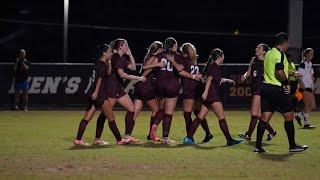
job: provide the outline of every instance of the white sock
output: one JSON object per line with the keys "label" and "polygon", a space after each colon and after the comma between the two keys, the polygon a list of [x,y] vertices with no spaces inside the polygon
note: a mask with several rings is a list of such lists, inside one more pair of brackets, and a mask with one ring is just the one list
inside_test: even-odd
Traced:
{"label": "white sock", "polygon": [[304,118],[304,125],[310,124],[309,123],[309,113],[305,113],[303,114]]}

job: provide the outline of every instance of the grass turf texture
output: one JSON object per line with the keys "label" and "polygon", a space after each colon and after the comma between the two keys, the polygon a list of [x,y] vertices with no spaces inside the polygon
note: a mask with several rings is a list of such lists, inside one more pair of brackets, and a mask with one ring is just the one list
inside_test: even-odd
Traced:
{"label": "grass turf texture", "polygon": [[[264,135],[263,147],[270,152],[263,154],[253,154],[253,148],[255,144],[256,130],[253,134],[253,140],[243,142],[242,144],[230,147],[225,147],[226,141],[221,131],[216,117],[211,111],[207,117],[210,129],[214,137],[209,143],[204,144],[200,143],[204,137],[204,132],[200,125],[195,135],[196,146],[183,145],[181,141],[186,136],[184,123],[183,112],[177,111],[173,116],[170,138],[177,142],[169,145],[150,142],[146,140],[149,129],[150,111],[141,112],[138,118],[132,136],[142,139],[140,143],[120,146],[116,142],[107,124],[102,136],[103,140],[108,141],[111,145],[101,146],[75,147],[73,143],[79,123],[85,112],[79,111],[32,111],[28,112],[6,111],[0,111],[0,118],[0,179],[170,179],[273,179],[320,179],[320,145],[319,141],[320,133],[319,112],[313,112],[310,117],[312,125],[317,127],[313,129],[303,129],[294,121],[296,132],[296,142],[301,145],[305,144],[309,145],[309,149],[301,153],[289,153],[287,139],[283,124],[283,119],[279,113],[275,113],[270,123],[278,132],[277,136],[271,141],[265,141],[268,131]],[[235,138],[239,138],[238,133],[244,133],[248,129],[250,115],[248,111],[225,111],[226,117],[231,135]],[[100,112],[97,112],[88,126],[83,138],[90,144],[94,141],[96,120]],[[115,113],[118,127],[121,133],[124,134],[124,120],[125,112],[117,111]],[[161,137],[162,129],[160,125],[157,134]]]}

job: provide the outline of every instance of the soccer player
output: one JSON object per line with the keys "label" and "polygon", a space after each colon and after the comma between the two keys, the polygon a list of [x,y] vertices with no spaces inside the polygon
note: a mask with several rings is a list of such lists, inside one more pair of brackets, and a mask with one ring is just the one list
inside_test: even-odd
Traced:
{"label": "soccer player", "polygon": [[[159,108],[157,99],[156,94],[156,86],[154,76],[154,68],[160,68],[164,67],[164,66],[163,62],[158,62],[155,57],[155,56],[163,51],[163,46],[162,42],[158,41],[154,41],[149,47],[144,59],[143,65],[140,72],[141,76],[142,76],[146,77],[146,81],[142,82],[139,82],[134,85],[135,89],[134,90],[134,99],[135,113],[134,117],[135,121],[140,112],[142,108],[144,103],[146,103],[150,108],[152,112],[150,123],[149,135],[147,137],[148,140],[151,140],[150,136],[151,128],[155,120],[160,123],[163,117],[163,109]],[[155,138],[156,141],[160,141],[160,138]]]}
{"label": "soccer player", "polygon": [[218,48],[216,48],[211,51],[211,55],[209,56],[207,64],[203,71],[206,76],[206,82],[204,91],[202,95],[203,103],[199,113],[192,123],[188,132],[187,137],[183,138],[183,143],[188,144],[194,144],[193,137],[199,125],[205,118],[211,109],[218,118],[220,127],[227,141],[227,146],[235,145],[240,143],[244,140],[240,139],[236,139],[232,138],[229,132],[228,126],[226,121],[222,103],[219,97],[220,93],[219,92],[219,88],[222,83],[230,83],[234,85],[235,83],[233,80],[224,78],[221,77],[220,69],[219,65],[223,63],[224,59],[224,54],[222,50]]}
{"label": "soccer player", "polygon": [[314,76],[313,78],[314,71],[312,67],[312,62],[311,62],[314,56],[314,50],[311,48],[306,48],[302,53],[302,61],[298,69],[298,72],[302,74],[302,78],[300,82],[300,89],[299,89],[302,94],[303,104],[304,104],[304,108],[299,114],[295,116],[295,118],[298,122],[301,127],[302,125],[300,115],[302,115],[304,119],[304,128],[308,129],[313,128],[315,127],[311,125],[310,126],[309,120],[310,112],[316,108],[316,105],[314,93],[315,88],[314,81]]}
{"label": "soccer player", "polygon": [[[134,116],[135,112],[135,108],[133,103],[131,99],[127,93],[123,89],[123,80],[125,79],[129,80],[144,81],[147,79],[142,76],[138,76],[130,75],[124,72],[125,69],[136,70],[136,66],[135,61],[130,49],[126,40],[121,38],[118,38],[112,42],[112,48],[114,52],[111,59],[111,63],[112,69],[110,77],[107,81],[109,86],[108,85],[107,93],[112,109],[117,102],[123,107],[127,110],[125,118],[125,133],[124,138],[127,141],[134,143],[141,141],[131,136],[135,123]],[[125,54],[129,57],[130,63],[124,57]],[[101,114],[98,119],[101,118],[101,119],[106,118]]]}
{"label": "soccer player", "polygon": [[[194,112],[195,116],[197,116],[199,112],[199,110],[195,109],[194,109],[196,105],[196,101],[200,101],[201,97],[201,95],[204,89],[204,85],[201,81],[197,81],[193,79],[182,77],[181,79],[183,91],[183,106],[184,114],[186,129],[186,133],[188,133],[188,131],[192,122],[192,111]],[[198,55],[197,54],[196,48],[190,43],[185,43],[181,46],[180,50],[182,54],[184,60],[182,61],[184,68],[184,70],[194,75],[199,74],[200,74],[200,70],[198,65],[197,62]],[[206,119],[204,119],[201,123],[202,128],[204,129],[206,134],[205,137],[202,142],[206,143],[206,142],[210,141],[213,137],[209,129],[208,124]]]}
{"label": "soccer player", "polygon": [[[169,138],[169,134],[172,120],[172,115],[176,106],[178,98],[180,86],[179,81],[179,75],[186,77],[191,78],[198,80],[203,76],[199,75],[193,75],[183,70],[182,61],[181,55],[177,52],[178,48],[177,42],[174,38],[170,37],[164,41],[164,47],[165,51],[159,54],[155,57],[157,62],[163,62],[165,66],[161,68],[156,74],[158,90],[161,99],[162,97],[164,101],[163,129],[163,133],[162,137],[161,142],[167,144],[175,142]],[[155,120],[152,126],[151,132],[150,136],[151,140],[156,141],[156,130],[159,122]]]}
{"label": "soccer player", "polygon": [[[252,58],[247,71],[241,78],[241,81],[243,81],[248,77],[252,76],[251,83],[251,93],[252,97],[251,108],[251,118],[248,130],[243,134],[244,133],[239,133],[240,137],[247,140],[251,140],[251,136],[256,126],[257,122],[261,115],[261,106],[260,99],[261,101],[260,92],[260,87],[263,81],[263,62],[265,53],[270,49],[268,45],[261,43],[256,47],[255,52],[255,57]],[[275,135],[276,135],[276,131],[271,127],[269,123],[266,125],[266,129],[270,132],[269,133],[266,140],[268,141],[272,140]]]}
{"label": "soccer player", "polygon": [[295,131],[293,121],[293,115],[292,106],[289,95],[290,93],[290,86],[288,78],[289,75],[293,75],[297,77],[301,77],[301,74],[294,72],[288,70],[288,63],[287,58],[285,54],[288,48],[288,35],[282,32],[277,34],[275,38],[275,46],[265,54],[264,63],[264,80],[261,86],[261,111],[262,115],[257,127],[257,136],[256,145],[254,149],[254,153],[259,153],[266,152],[262,147],[262,140],[265,129],[275,111],[280,112],[284,118],[284,127],[286,131],[288,139],[289,145],[289,152],[300,152],[306,150],[309,146],[300,146],[296,144],[295,139]]}
{"label": "soccer player", "polygon": [[[117,140],[117,144],[123,144],[128,143],[122,139],[119,131],[115,122],[115,118],[109,101],[106,94],[108,86],[106,82],[109,75],[108,73],[108,69],[109,64],[107,63],[112,55],[112,51],[109,45],[104,44],[97,46],[97,52],[95,60],[94,68],[92,76],[92,84],[90,88],[87,93],[88,99],[88,105],[84,117],[81,121],[78,129],[77,136],[74,142],[75,145],[88,145],[82,138],[85,131],[88,123],[90,122],[96,111],[96,109],[101,108],[103,113],[108,119],[109,124],[110,128],[114,135]],[[101,137],[105,121],[106,120],[102,121],[98,119],[96,129],[96,138],[93,144],[98,145],[104,145],[109,144],[102,140]]]}

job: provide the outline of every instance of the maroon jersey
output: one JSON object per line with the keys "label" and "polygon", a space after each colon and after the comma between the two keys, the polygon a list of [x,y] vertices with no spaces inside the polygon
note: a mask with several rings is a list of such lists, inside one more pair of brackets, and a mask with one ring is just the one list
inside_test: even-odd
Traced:
{"label": "maroon jersey", "polygon": [[208,71],[207,76],[211,76],[212,78],[212,80],[209,89],[207,97],[204,101],[208,103],[207,104],[211,105],[214,102],[221,102],[221,101],[219,97],[220,95],[219,90],[220,88],[221,74],[219,65],[215,62],[213,62],[209,67]]}
{"label": "maroon jersey", "polygon": [[[154,80],[154,76],[153,69],[148,75],[147,73],[146,80],[143,82],[138,82],[133,86],[135,86],[134,93],[134,97],[135,99],[139,99],[143,101],[144,102],[151,100],[156,98],[156,92],[155,87],[153,82]],[[140,76],[143,74],[144,70],[141,69],[143,69],[143,65],[142,67],[141,65]]]}
{"label": "maroon jersey", "polygon": [[[89,104],[91,104],[95,106],[97,108],[101,107],[104,102],[107,98],[107,80],[109,76],[108,73],[108,65],[104,62],[100,60],[99,60],[95,62],[92,77],[92,83],[90,88],[87,93]],[[92,100],[91,96],[95,90],[97,83],[98,78],[101,78],[101,82],[97,97],[95,100]]]}
{"label": "maroon jersey", "polygon": [[126,94],[124,90],[123,89],[123,80],[119,75],[117,71],[118,69],[122,69],[125,70],[129,64],[129,62],[125,59],[121,57],[118,53],[114,53],[112,56],[111,61],[112,69],[110,77],[107,81],[108,83],[108,97],[115,98],[119,98]]}
{"label": "maroon jersey", "polygon": [[157,83],[159,96],[165,98],[173,98],[178,96],[180,87],[179,80],[179,76],[177,71],[172,65],[166,58],[166,55],[169,54],[173,55],[175,60],[178,64],[182,64],[182,60],[181,55],[176,52],[172,51],[169,50],[158,54],[157,56],[158,62],[162,62],[166,65],[162,68],[159,68],[156,74]]}
{"label": "maroon jersey", "polygon": [[263,82],[263,78],[264,68],[263,61],[258,59],[257,57],[254,57],[254,59],[251,66],[251,78],[252,76],[251,85],[251,94],[254,95],[260,95],[260,87]]}
{"label": "maroon jersey", "polygon": [[[193,79],[182,77],[182,83],[184,99],[196,99],[200,98],[203,92],[204,85],[203,84],[201,81],[197,81]],[[184,69],[185,71],[190,73],[194,75],[195,74],[199,74],[200,70],[198,65],[193,64],[190,58],[191,57],[184,57],[183,59],[183,63]]]}
{"label": "maroon jersey", "polygon": [[169,50],[170,51],[165,51],[161,53],[159,53],[156,57],[158,58],[158,62],[162,62],[166,65],[164,67],[159,69],[158,76],[159,79],[175,78],[179,78],[178,72],[177,71],[173,66],[166,58],[167,54],[170,54],[174,56],[174,60],[179,64],[181,64],[183,63],[182,56],[176,52]]}

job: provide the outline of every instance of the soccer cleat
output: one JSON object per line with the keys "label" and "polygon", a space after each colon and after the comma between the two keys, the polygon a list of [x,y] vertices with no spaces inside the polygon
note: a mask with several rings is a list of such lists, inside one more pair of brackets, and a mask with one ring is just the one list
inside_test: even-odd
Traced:
{"label": "soccer cleat", "polygon": [[167,136],[166,138],[162,138],[161,141],[161,143],[168,144],[173,143],[176,141],[169,139]]}
{"label": "soccer cleat", "polygon": [[[160,142],[162,140],[160,138],[156,137],[155,140],[155,142]],[[147,140],[151,140],[150,135],[148,135],[147,138]]]}
{"label": "soccer cleat", "polygon": [[157,128],[157,125],[155,124],[153,125],[152,126],[150,134],[150,139],[153,141],[157,142],[156,132]]}
{"label": "soccer cleat", "polygon": [[93,145],[108,145],[109,143],[105,141],[101,140],[103,139],[98,138],[94,140]]}
{"label": "soccer cleat", "polygon": [[86,141],[80,140],[75,140],[74,143],[75,145],[84,146],[88,146],[88,143],[84,142]]}
{"label": "soccer cleat", "polygon": [[18,106],[14,106],[13,109],[14,110],[19,110]]}
{"label": "soccer cleat", "polygon": [[301,118],[297,115],[296,114],[295,118],[300,126],[302,126]]}
{"label": "soccer cleat", "polygon": [[129,143],[130,142],[135,143],[140,142],[140,139],[137,139],[131,136]]}
{"label": "soccer cleat", "polygon": [[265,151],[262,147],[260,148],[255,147],[254,149],[254,153],[263,153],[268,151]]}
{"label": "soccer cleat", "polygon": [[267,137],[266,141],[271,141],[276,135],[277,133],[274,129],[274,132],[267,135]]}
{"label": "soccer cleat", "polygon": [[128,143],[123,140],[121,140],[116,143],[119,145],[123,145]]}
{"label": "soccer cleat", "polygon": [[118,145],[122,145],[127,144],[130,142],[131,138],[132,137],[127,137],[125,138],[124,138],[117,142]]}
{"label": "soccer cleat", "polygon": [[241,133],[239,133],[239,137],[243,138],[241,139],[247,139],[245,140],[249,141],[251,140],[251,136],[247,135],[247,131],[245,134]]}
{"label": "soccer cleat", "polygon": [[195,145],[195,144],[193,140],[188,138],[189,137],[185,137],[182,142],[185,144],[190,145]]}
{"label": "soccer cleat", "polygon": [[239,144],[244,140],[240,139],[234,139],[232,138],[231,140],[227,141],[227,146],[232,146],[238,144]]}
{"label": "soccer cleat", "polygon": [[306,145],[301,146],[297,145],[293,147],[291,147],[289,148],[289,152],[300,152],[304,151],[308,149],[308,146]]}
{"label": "soccer cleat", "polygon": [[202,142],[205,143],[209,142],[213,137],[213,135],[211,134],[207,135],[206,135]]}
{"label": "soccer cleat", "polygon": [[311,129],[315,127],[309,124],[306,124],[306,126],[305,124],[303,128],[306,129]]}

